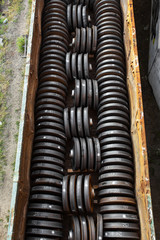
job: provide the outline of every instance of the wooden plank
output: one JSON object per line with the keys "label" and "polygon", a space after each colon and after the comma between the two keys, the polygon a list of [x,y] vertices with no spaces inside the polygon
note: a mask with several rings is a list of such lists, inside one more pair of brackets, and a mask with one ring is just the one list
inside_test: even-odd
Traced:
{"label": "wooden plank", "polygon": [[135,166],[135,190],[140,220],[141,230],[141,240],[155,240],[155,234],[153,218],[152,204],[151,195],[149,175],[149,170],[147,152],[144,117],[142,95],[139,64],[137,47],[136,32],[134,17],[133,0],[121,0],[121,5],[123,10],[124,22],[124,39],[126,55],[127,73],[127,83],[130,102],[131,118],[131,134],[133,145],[134,156]]}

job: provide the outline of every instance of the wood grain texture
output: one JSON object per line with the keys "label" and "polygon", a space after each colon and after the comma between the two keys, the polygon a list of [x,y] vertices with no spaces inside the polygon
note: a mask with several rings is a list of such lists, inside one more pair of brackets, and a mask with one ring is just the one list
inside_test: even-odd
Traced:
{"label": "wood grain texture", "polygon": [[141,84],[139,64],[137,46],[136,31],[135,26],[133,6],[133,0],[121,0],[121,4],[123,12],[124,28],[124,39],[126,56],[127,76],[127,82],[129,98],[130,103],[131,125],[131,134],[133,147],[135,167],[135,191],[138,208],[139,215],[141,228],[141,240],[155,240],[155,234],[153,218],[152,204],[150,186],[148,161],[146,140],[144,118],[143,105]]}

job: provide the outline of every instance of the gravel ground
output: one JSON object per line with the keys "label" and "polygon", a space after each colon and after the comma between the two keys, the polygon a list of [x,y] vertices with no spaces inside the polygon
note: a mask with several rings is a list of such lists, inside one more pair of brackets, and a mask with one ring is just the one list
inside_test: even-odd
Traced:
{"label": "gravel ground", "polygon": [[6,124],[4,131],[4,148],[6,160],[6,165],[4,168],[5,172],[6,172],[3,183],[0,187],[0,240],[5,240],[7,235],[7,231],[9,216],[10,204],[12,191],[13,181],[13,166],[15,159],[16,154],[17,140],[16,136],[18,131],[17,124],[20,118],[20,113],[22,98],[23,80],[24,76],[23,75],[25,63],[26,60],[19,54],[17,49],[16,42],[17,38],[27,33],[28,28],[27,24],[28,8],[28,0],[23,0],[21,13],[18,16],[16,22],[9,22],[7,31],[5,32],[5,36],[9,41],[8,49],[5,58],[5,64],[7,64],[7,69],[11,69],[12,73],[9,80],[9,86],[7,94],[7,98],[6,100],[9,114],[7,115]]}

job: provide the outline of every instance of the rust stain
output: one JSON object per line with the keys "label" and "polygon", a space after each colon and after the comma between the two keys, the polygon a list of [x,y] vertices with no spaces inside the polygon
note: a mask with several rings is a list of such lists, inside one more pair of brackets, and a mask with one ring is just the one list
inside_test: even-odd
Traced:
{"label": "rust stain", "polygon": [[[134,19],[133,4],[133,0],[122,1],[122,9],[124,10],[124,15],[128,16],[124,22],[125,38],[124,37],[127,60],[127,82],[129,94],[130,101],[131,117],[131,131],[133,143],[134,156],[135,164],[135,189],[138,206],[141,228],[141,240],[154,240],[155,238],[153,219],[152,208],[150,187],[148,162],[146,140],[144,118],[142,94],[139,65],[138,56],[135,23]],[[125,9],[123,9],[123,4],[128,3],[128,9],[126,14]]]}

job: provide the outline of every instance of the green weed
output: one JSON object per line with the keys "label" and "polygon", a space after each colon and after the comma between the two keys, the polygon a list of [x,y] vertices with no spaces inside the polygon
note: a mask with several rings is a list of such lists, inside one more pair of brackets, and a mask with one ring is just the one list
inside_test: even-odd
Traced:
{"label": "green weed", "polygon": [[15,160],[12,164],[12,169],[14,173],[15,167]]}
{"label": "green weed", "polygon": [[5,34],[6,30],[7,30],[8,26],[7,24],[1,24],[0,27],[0,35],[1,35]]}
{"label": "green weed", "polygon": [[4,19],[1,17],[0,18],[0,24],[3,24]]}
{"label": "green weed", "polygon": [[27,16],[27,25],[31,24],[30,23],[31,12],[32,6],[32,0],[28,0],[29,6],[29,8]]}
{"label": "green weed", "polygon": [[19,53],[23,53],[24,52],[24,48],[25,40],[23,36],[17,38],[17,43],[16,41],[18,50]]}
{"label": "green weed", "polygon": [[19,130],[19,127],[20,121],[16,121],[16,125]]}
{"label": "green weed", "polygon": [[18,142],[18,134],[17,132],[14,136],[16,143]]}
{"label": "green weed", "polygon": [[23,0],[16,0],[12,1],[8,9],[7,16],[9,21],[13,20],[16,16],[17,18],[17,14],[21,14],[20,13],[22,9],[22,4]]}

